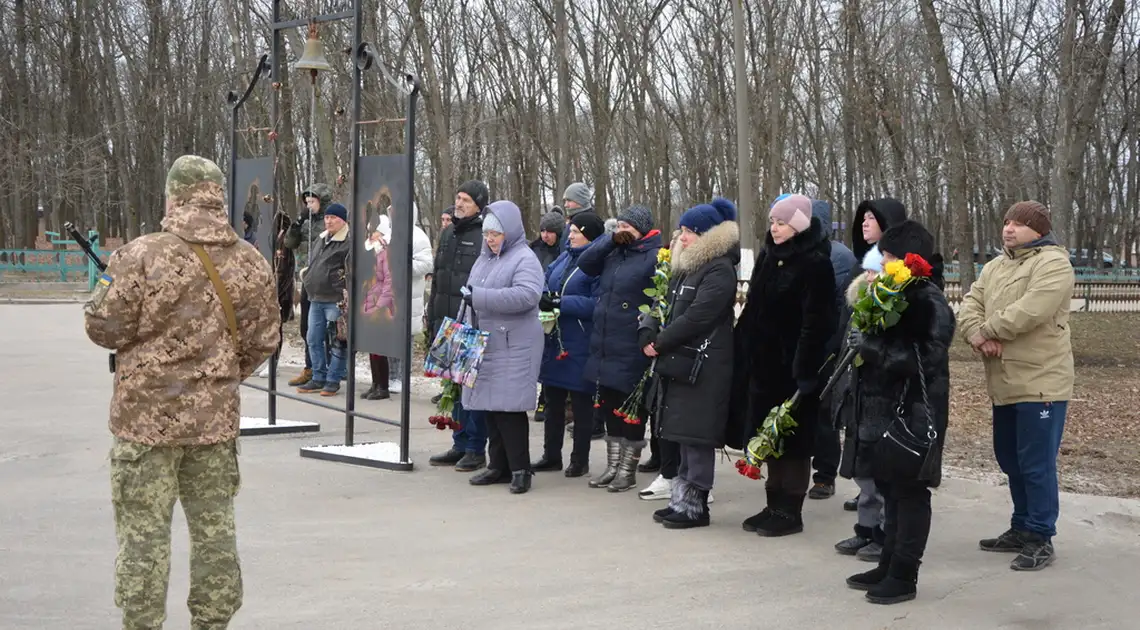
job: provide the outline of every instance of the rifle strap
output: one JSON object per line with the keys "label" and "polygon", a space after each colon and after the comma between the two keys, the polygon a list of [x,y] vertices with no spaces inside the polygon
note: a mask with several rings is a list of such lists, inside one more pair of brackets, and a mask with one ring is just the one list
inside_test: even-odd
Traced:
{"label": "rifle strap", "polygon": [[206,272],[218,295],[223,307],[231,337],[236,347],[238,346],[238,334],[236,314],[229,294],[203,245],[196,243],[187,243],[199,258],[205,268]]}

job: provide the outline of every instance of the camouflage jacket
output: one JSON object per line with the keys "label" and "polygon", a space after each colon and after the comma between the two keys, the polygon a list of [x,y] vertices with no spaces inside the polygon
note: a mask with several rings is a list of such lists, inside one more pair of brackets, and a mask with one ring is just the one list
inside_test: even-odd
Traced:
{"label": "camouflage jacket", "polygon": [[[139,237],[115,251],[95,293],[85,307],[86,332],[94,343],[118,352],[109,428],[115,436],[133,442],[158,446],[204,445],[232,440],[238,436],[240,416],[239,386],[278,346],[280,319],[273,272],[265,258],[254,247],[239,239],[224,212],[221,188],[214,183],[180,206],[169,209],[162,225],[164,231]],[[201,262],[186,242],[203,244],[230,296],[238,324],[238,344],[233,343],[221,301]]]}

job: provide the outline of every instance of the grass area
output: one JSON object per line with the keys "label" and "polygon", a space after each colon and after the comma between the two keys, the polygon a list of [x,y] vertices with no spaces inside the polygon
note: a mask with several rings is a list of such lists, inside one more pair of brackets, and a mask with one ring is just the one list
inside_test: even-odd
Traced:
{"label": "grass area", "polygon": [[[1076,371],[1075,396],[1070,403],[1059,464],[1063,489],[1076,492],[1140,498],[1140,313],[1076,313],[1072,320],[1072,334]],[[951,370],[951,423],[945,460],[947,464],[982,472],[1000,473],[992,452],[992,417],[982,364],[964,343],[958,341],[952,351]]]}

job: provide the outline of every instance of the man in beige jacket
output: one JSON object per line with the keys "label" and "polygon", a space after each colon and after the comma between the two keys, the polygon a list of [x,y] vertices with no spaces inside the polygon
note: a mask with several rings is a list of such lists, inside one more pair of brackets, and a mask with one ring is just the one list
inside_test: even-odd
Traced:
{"label": "man in beige jacket", "polygon": [[1059,512],[1059,493],[1056,462],[1074,381],[1074,367],[1069,328],[1069,312],[1075,278],[1067,251],[1053,239],[1048,209],[1038,201],[1015,202],[1006,214],[1003,232],[1004,254],[986,264],[979,278],[965,297],[959,315],[959,328],[964,338],[983,357],[987,378],[987,389],[993,403],[994,452],[1001,469],[1007,475],[1014,508],[1010,529],[996,538],[980,541],[981,550],[1019,554],[1010,565],[1013,570],[1039,570],[1052,563],[1054,552],[1052,541]]}

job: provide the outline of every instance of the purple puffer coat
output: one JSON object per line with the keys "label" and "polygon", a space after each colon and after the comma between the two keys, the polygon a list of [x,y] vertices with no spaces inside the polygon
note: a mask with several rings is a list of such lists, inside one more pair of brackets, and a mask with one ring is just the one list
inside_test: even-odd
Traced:
{"label": "purple puffer coat", "polygon": [[536,410],[537,384],[544,344],[544,334],[538,316],[538,307],[544,283],[544,273],[539,261],[527,244],[520,209],[510,201],[496,201],[486,208],[486,214],[493,214],[503,226],[505,237],[500,254],[493,254],[484,241],[481,255],[472,268],[468,280],[472,293],[475,322],[468,313],[466,321],[490,333],[482,363],[474,388],[462,388],[463,409],[476,411],[522,412]]}

